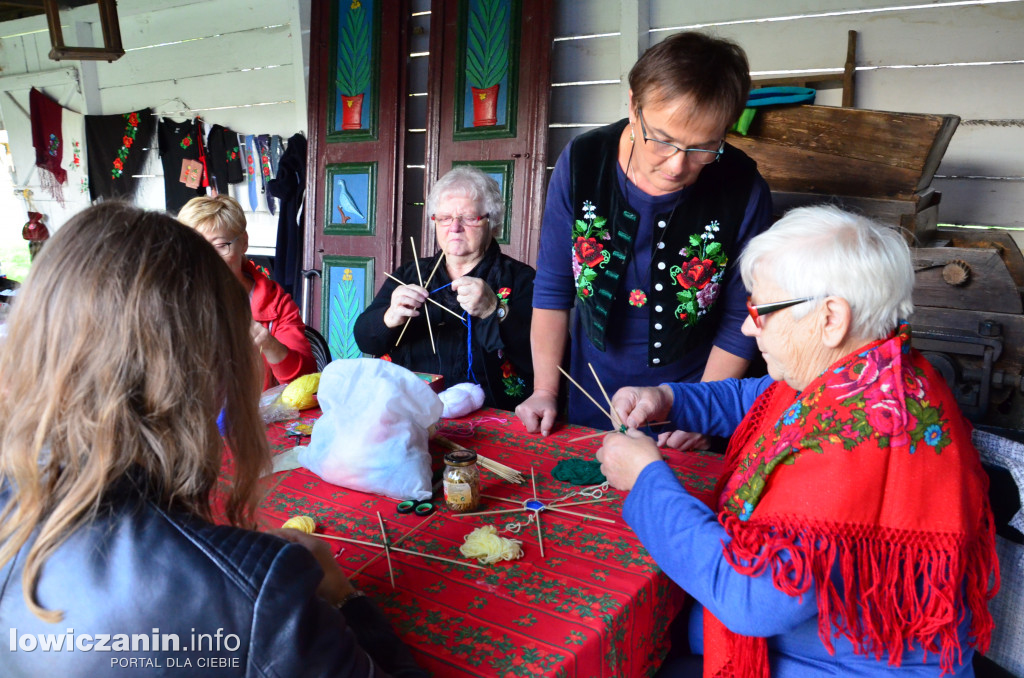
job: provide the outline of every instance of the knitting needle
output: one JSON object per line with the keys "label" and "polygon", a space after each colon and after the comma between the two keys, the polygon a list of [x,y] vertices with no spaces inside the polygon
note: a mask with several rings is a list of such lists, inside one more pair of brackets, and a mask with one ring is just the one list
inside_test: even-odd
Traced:
{"label": "knitting needle", "polygon": [[[391,547],[390,551],[436,560],[447,562],[462,566],[484,570],[486,568],[452,559],[434,555],[413,551],[403,548]],[[386,548],[384,545],[371,542],[317,533],[312,534],[323,538],[352,543],[360,545],[382,549]]]}
{"label": "knitting needle", "polygon": [[392,587],[393,589],[395,587],[394,582],[394,574],[392,564],[390,557],[390,545],[382,518],[378,510],[377,515],[381,530],[382,537],[384,544],[384,553],[387,560],[389,571],[389,575]]}
{"label": "knitting needle", "polygon": [[[413,237],[410,237],[410,241],[414,257],[414,262],[420,286],[424,288],[424,284],[419,263],[419,258],[415,246],[415,241]],[[426,308],[424,309],[433,353],[436,355],[436,347],[434,340],[430,318]]]}
{"label": "knitting needle", "polygon": [[[538,540],[542,558],[545,558],[542,536],[541,522],[540,515],[540,511],[535,510],[536,524],[538,535]],[[531,479],[533,490],[533,495],[535,499],[537,496],[537,490],[534,470],[531,464]]]}
{"label": "knitting needle", "polygon": [[578,383],[560,366],[558,366],[559,371],[574,385],[604,414],[609,418],[609,420],[614,422],[610,413],[606,410]]}
{"label": "knitting needle", "polygon": [[[393,542],[392,548],[400,544],[409,537],[423,527],[432,520],[433,516],[424,519],[421,523],[401,537]],[[378,554],[365,563],[348,576],[351,578],[354,577],[379,560],[385,553],[378,553]]]}
{"label": "knitting needle", "polygon": [[[463,321],[463,317],[442,304],[429,297],[428,296],[427,301],[450,313],[461,321]],[[390,279],[398,283],[403,286],[408,286],[408,283],[405,283],[393,276],[385,272],[384,275]]]}
{"label": "knitting needle", "polygon": [[577,512],[571,511],[555,506],[546,505],[544,510],[548,510],[572,515],[587,519],[598,520],[614,524],[616,521],[609,519]]}
{"label": "knitting needle", "polygon": [[500,510],[494,510],[479,512],[456,514],[452,514],[450,518],[459,518],[471,516],[475,516],[499,514],[509,513],[527,510],[522,507],[517,508]]}
{"label": "knitting needle", "polygon": [[446,254],[442,251],[439,255],[434,267],[431,272],[426,281],[426,285],[429,285],[440,264]]}
{"label": "knitting needle", "polygon": [[[615,497],[607,497],[603,498],[590,500],[577,502],[565,503],[554,504],[553,508],[558,508],[565,506],[574,506],[590,504],[611,501],[617,498]],[[552,508],[550,505],[549,508]]]}
{"label": "knitting needle", "polygon": [[[569,440],[566,442],[576,442],[600,436],[607,435],[608,433],[619,432],[617,431],[600,431],[595,433],[577,437]],[[669,420],[661,420],[663,421],[650,422],[641,425],[647,427],[663,425],[673,423]]]}
{"label": "knitting needle", "polygon": [[610,418],[614,428],[618,430],[622,430],[625,428],[619,419],[616,411],[613,406],[610,398],[591,363],[588,362],[588,366],[594,377],[595,381],[599,387],[608,405]]}

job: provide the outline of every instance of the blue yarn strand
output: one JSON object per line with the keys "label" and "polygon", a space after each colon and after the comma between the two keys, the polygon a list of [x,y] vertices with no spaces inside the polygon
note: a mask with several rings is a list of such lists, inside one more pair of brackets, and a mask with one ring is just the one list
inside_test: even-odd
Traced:
{"label": "blue yarn strand", "polygon": [[479,384],[472,367],[473,361],[472,327],[471,318],[468,311],[463,313],[464,317],[463,323],[467,329],[467,379],[473,383]]}

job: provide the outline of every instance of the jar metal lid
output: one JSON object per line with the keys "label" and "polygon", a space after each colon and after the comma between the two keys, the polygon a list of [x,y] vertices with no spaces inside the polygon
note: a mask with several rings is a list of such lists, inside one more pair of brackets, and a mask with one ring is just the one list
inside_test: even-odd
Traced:
{"label": "jar metal lid", "polygon": [[452,451],[445,454],[444,459],[446,465],[458,467],[470,465],[477,462],[477,454],[470,450],[462,449]]}

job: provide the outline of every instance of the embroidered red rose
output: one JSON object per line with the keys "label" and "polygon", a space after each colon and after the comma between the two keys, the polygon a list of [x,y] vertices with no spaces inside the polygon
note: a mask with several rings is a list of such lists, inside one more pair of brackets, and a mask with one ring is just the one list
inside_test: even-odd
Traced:
{"label": "embroidered red rose", "polygon": [[645,293],[641,290],[635,289],[630,292],[628,301],[630,305],[637,307],[643,307],[647,300]]}
{"label": "embroidered red rose", "polygon": [[574,246],[574,251],[576,259],[582,264],[592,268],[604,262],[603,252],[604,246],[597,242],[595,238],[585,238],[579,235]]}
{"label": "embroidered red rose", "polygon": [[133,139],[127,136],[123,137],[122,142],[124,146],[129,148],[132,146],[133,140]]}
{"label": "embroidered red rose", "polygon": [[113,165],[116,169],[121,170],[123,169],[123,164],[120,158],[116,158],[113,162]]}
{"label": "embroidered red rose", "polygon": [[513,367],[509,361],[505,361],[501,366],[503,378],[509,378],[514,376],[515,372]]}
{"label": "embroidered red rose", "polygon": [[128,117],[128,122],[133,126],[137,126],[139,122],[138,116],[136,112],[131,112]]}
{"label": "embroidered red rose", "polygon": [[686,321],[689,315],[685,312],[680,312],[676,315],[680,321]]}
{"label": "embroidered red rose", "polygon": [[389,362],[394,362],[389,354],[385,354],[381,356],[380,357],[381,360]]}
{"label": "embroidered red rose", "polygon": [[590,291],[588,288],[584,288],[582,289],[581,289],[580,293],[585,297],[590,295]]}
{"label": "embroidered red rose", "polygon": [[709,282],[711,278],[717,271],[713,261],[706,259],[702,260],[696,257],[683,263],[681,267],[681,271],[676,275],[676,280],[683,289],[689,289],[693,287],[701,289]]}
{"label": "embroidered red rose", "polygon": [[497,294],[498,298],[503,300],[507,300],[511,294],[511,289],[507,287],[503,287],[498,290]]}

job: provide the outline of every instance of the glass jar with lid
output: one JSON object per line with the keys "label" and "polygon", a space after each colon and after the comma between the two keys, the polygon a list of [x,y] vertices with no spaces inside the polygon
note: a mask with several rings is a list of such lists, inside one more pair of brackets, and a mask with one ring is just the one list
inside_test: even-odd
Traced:
{"label": "glass jar with lid", "polygon": [[444,458],[446,466],[443,477],[444,492],[446,504],[454,512],[461,513],[474,511],[478,508],[480,500],[479,482],[480,478],[477,463],[477,454],[471,450],[459,449],[447,453]]}

